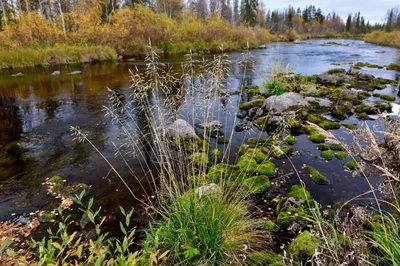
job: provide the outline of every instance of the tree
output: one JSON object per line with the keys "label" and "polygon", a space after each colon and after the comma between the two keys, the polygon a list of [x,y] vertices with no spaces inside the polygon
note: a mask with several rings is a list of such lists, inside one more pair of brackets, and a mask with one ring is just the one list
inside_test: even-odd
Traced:
{"label": "tree", "polygon": [[352,19],[351,14],[349,14],[346,22],[346,31],[349,32],[351,31],[351,25]]}
{"label": "tree", "polygon": [[234,0],[234,4],[233,19],[234,25],[238,25],[240,22],[239,5],[239,4],[238,0]]}
{"label": "tree", "polygon": [[385,30],[387,32],[391,32],[392,30],[392,26],[394,19],[394,9],[391,9],[388,16],[386,25]]}
{"label": "tree", "polygon": [[247,26],[254,27],[257,23],[257,19],[258,1],[256,0],[242,0],[241,3],[241,19],[243,24]]}
{"label": "tree", "polygon": [[232,17],[233,17],[232,13],[232,9],[230,4],[230,0],[222,0],[221,3],[221,16],[228,21],[232,21]]}

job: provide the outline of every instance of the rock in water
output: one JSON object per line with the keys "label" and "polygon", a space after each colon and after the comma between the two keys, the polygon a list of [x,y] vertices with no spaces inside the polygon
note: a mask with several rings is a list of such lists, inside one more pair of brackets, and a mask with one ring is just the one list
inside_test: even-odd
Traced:
{"label": "rock in water", "polygon": [[20,72],[21,73],[18,73],[11,76],[15,77],[23,77],[24,75],[24,74]]}
{"label": "rock in water", "polygon": [[349,75],[343,74],[322,74],[317,76],[317,80],[320,84],[327,85],[341,86],[344,84],[349,83],[352,79],[353,81],[354,77]]}
{"label": "rock in water", "polygon": [[303,106],[309,106],[309,103],[304,97],[297,93],[292,92],[288,92],[278,96],[272,96],[266,99],[262,107],[264,114],[270,114],[279,115],[283,113],[284,111],[290,107]]}
{"label": "rock in water", "polygon": [[312,97],[305,97],[305,100],[311,104],[317,104],[321,107],[328,108],[330,108],[332,103],[329,99],[318,98]]}
{"label": "rock in water", "polygon": [[69,73],[71,75],[80,75],[84,73],[81,71],[74,71]]}
{"label": "rock in water", "polygon": [[55,71],[50,75],[55,76],[60,76],[61,74],[61,72],[59,71]]}
{"label": "rock in water", "polygon": [[358,79],[364,81],[369,81],[374,79],[374,76],[368,73],[363,72],[358,75]]}
{"label": "rock in water", "polygon": [[171,137],[189,137],[197,139],[199,139],[193,127],[186,121],[182,119],[178,119],[169,127],[168,131]]}
{"label": "rock in water", "polygon": [[214,120],[215,121],[208,122],[204,122],[199,124],[198,126],[202,128],[212,130],[212,131],[215,130],[219,130],[223,125],[220,121]]}

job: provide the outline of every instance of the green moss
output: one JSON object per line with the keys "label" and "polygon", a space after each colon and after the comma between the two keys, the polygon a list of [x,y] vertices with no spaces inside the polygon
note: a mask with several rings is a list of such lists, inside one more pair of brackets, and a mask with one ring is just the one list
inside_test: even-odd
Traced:
{"label": "green moss", "polygon": [[269,116],[263,116],[258,118],[254,121],[254,123],[255,125],[262,130],[265,130],[266,129],[269,118]]}
{"label": "green moss", "polygon": [[254,172],[258,164],[254,157],[253,156],[246,153],[240,157],[236,165],[241,169],[246,171],[246,172],[250,173]]}
{"label": "green moss", "polygon": [[292,136],[286,136],[288,137],[284,138],[284,140],[287,144],[292,145],[293,145],[297,142],[296,137]]}
{"label": "green moss", "polygon": [[292,197],[306,201],[311,199],[311,195],[309,191],[304,188],[300,185],[293,185],[289,190],[287,194],[285,195],[288,197]]}
{"label": "green moss", "polygon": [[271,184],[270,183],[269,178],[266,176],[254,176],[244,180],[243,183],[249,190],[251,192],[256,194],[263,193],[269,189]]}
{"label": "green moss", "polygon": [[322,116],[313,114],[309,114],[306,119],[307,121],[312,123],[317,124],[325,120],[326,119]]}
{"label": "green moss", "polygon": [[369,63],[367,62],[365,63],[361,62],[356,62],[358,63],[354,64],[354,67],[358,67],[358,68],[362,67],[375,68],[379,68],[379,69],[383,68],[383,67],[376,64]]}
{"label": "green moss", "polygon": [[321,152],[321,157],[325,159],[325,160],[329,160],[333,159],[334,155],[332,151],[330,150],[325,150]]}
{"label": "green moss", "polygon": [[248,143],[250,147],[254,147],[264,145],[278,145],[278,143],[277,141],[270,138],[248,138],[246,141],[247,145]]}
{"label": "green moss", "polygon": [[217,182],[221,180],[222,179],[228,178],[234,172],[238,170],[240,170],[239,166],[226,164],[215,164],[208,169],[207,177],[210,182]]}
{"label": "green moss", "polygon": [[207,154],[206,153],[198,152],[189,156],[189,160],[194,164],[198,166],[203,166],[208,164],[209,162],[209,158]]}
{"label": "green moss", "polygon": [[293,147],[289,146],[284,146],[286,147],[281,147],[278,149],[274,149],[272,152],[272,156],[276,159],[283,159],[287,156],[293,153],[294,150]]}
{"label": "green moss", "polygon": [[192,184],[201,185],[206,184],[212,182],[214,182],[214,180],[209,180],[208,176],[204,174],[199,174],[197,175],[193,175],[188,177],[188,179]]}
{"label": "green moss", "polygon": [[342,124],[340,125],[350,130],[353,130],[357,128],[357,126],[353,124]]}
{"label": "green moss", "polygon": [[351,170],[357,170],[359,167],[357,161],[353,160],[350,161],[345,164],[345,167]]}
{"label": "green moss", "polygon": [[301,223],[305,223],[304,217],[308,217],[309,213],[306,208],[302,205],[300,206],[294,210],[289,211],[283,210],[278,213],[277,220],[277,224],[281,227],[287,227],[294,222]]}
{"label": "green moss", "polygon": [[319,240],[317,237],[310,235],[312,234],[308,231],[304,231],[293,240],[289,245],[288,249],[288,253],[298,259],[306,259],[311,258],[314,254],[319,244]]}
{"label": "green moss", "polygon": [[46,212],[42,214],[42,218],[47,222],[49,222],[55,219],[56,217],[55,213],[47,212]]}
{"label": "green moss", "polygon": [[257,227],[258,227],[266,231],[274,231],[276,228],[276,224],[272,221],[268,219],[267,220],[263,220],[258,223],[257,222]]}
{"label": "green moss", "polygon": [[324,72],[324,74],[342,74],[346,72],[347,71],[343,68],[333,68],[335,69],[331,69],[329,70]]}
{"label": "green moss", "polygon": [[208,141],[201,139],[196,139],[188,137],[175,137],[173,140],[174,143],[178,146],[184,149],[189,150],[193,150],[191,151],[198,150],[208,150],[209,146],[210,146]]}
{"label": "green moss", "polygon": [[332,150],[339,151],[345,151],[345,149],[342,144],[338,143],[333,143],[330,145],[330,149]]}
{"label": "green moss", "polygon": [[255,107],[261,107],[263,104],[263,100],[256,100],[252,101],[239,104],[239,108],[243,110],[247,110]]}
{"label": "green moss", "polygon": [[357,106],[356,105],[355,112],[358,113],[364,113],[372,114],[376,113],[374,112],[372,107],[362,103]]}
{"label": "green moss", "polygon": [[322,150],[322,151],[329,150],[329,145],[324,143],[320,143],[322,144],[317,144],[317,149]]}
{"label": "green moss", "polygon": [[314,132],[315,132],[314,128],[313,130],[312,127],[308,125],[304,125],[303,128],[304,132],[308,135],[310,135]]}
{"label": "green moss", "polygon": [[306,168],[310,175],[310,177],[314,182],[318,184],[323,185],[329,184],[329,183],[328,179],[324,176],[317,170],[316,169],[309,166],[306,167]]}
{"label": "green moss", "polygon": [[340,124],[336,122],[328,120],[325,120],[317,124],[320,126],[320,127],[326,130],[333,129],[338,129],[340,128]]}
{"label": "green moss", "polygon": [[364,120],[369,119],[369,117],[367,113],[363,112],[364,113],[357,113],[356,116],[358,119]]}
{"label": "green moss", "polygon": [[290,131],[290,132],[294,133],[299,132],[302,128],[302,122],[296,119],[293,119],[288,122],[288,127]]}
{"label": "green moss", "polygon": [[324,143],[325,141],[325,137],[316,132],[314,132],[309,136],[309,140],[315,143]]}
{"label": "green moss", "polygon": [[247,260],[249,265],[254,266],[267,266],[265,265],[274,266],[285,266],[281,257],[274,252],[269,250],[266,250],[262,251],[254,251],[249,254],[248,253]]}
{"label": "green moss", "polygon": [[229,138],[228,138],[224,136],[219,136],[217,139],[217,143],[220,144],[224,144],[229,143]]}
{"label": "green moss", "polygon": [[346,115],[351,113],[353,106],[352,102],[348,101],[342,101],[344,102],[340,102],[340,104],[334,106],[331,113],[333,117],[340,118],[338,119],[343,119],[347,116]]}
{"label": "green moss", "polygon": [[64,184],[64,182],[62,178],[63,177],[57,176],[53,176],[53,177],[49,179],[49,183],[50,182],[54,184]]}
{"label": "green moss", "polygon": [[250,95],[257,95],[261,93],[260,90],[260,88],[256,87],[251,87],[253,88],[249,88],[247,91],[247,94]]}
{"label": "green moss", "polygon": [[390,64],[386,66],[387,71],[388,70],[391,70],[400,71],[400,65],[394,64]]}
{"label": "green moss", "polygon": [[341,152],[337,152],[335,153],[335,157],[340,160],[343,160],[347,158],[347,153],[342,151]]}
{"label": "green moss", "polygon": [[391,101],[395,101],[396,97],[391,95],[381,94],[379,97],[384,100]]}
{"label": "green moss", "polygon": [[221,156],[221,152],[217,149],[214,149],[210,151],[210,156],[214,158],[217,158]]}
{"label": "green moss", "polygon": [[247,156],[247,157],[255,159],[258,162],[256,163],[261,163],[266,160],[268,159],[268,158],[267,154],[261,151],[261,149],[250,148],[249,147],[243,155],[243,156]]}
{"label": "green moss", "polygon": [[260,175],[264,175],[270,177],[275,177],[276,174],[275,169],[276,167],[274,163],[270,161],[266,161],[261,164],[257,166],[256,167],[256,172]]}

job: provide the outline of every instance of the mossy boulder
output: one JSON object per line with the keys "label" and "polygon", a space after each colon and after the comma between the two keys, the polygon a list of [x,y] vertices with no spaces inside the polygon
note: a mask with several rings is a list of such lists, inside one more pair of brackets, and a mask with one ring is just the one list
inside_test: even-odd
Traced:
{"label": "mossy boulder", "polygon": [[355,111],[356,113],[360,113],[375,114],[376,112],[373,108],[372,106],[368,105],[362,103],[357,106],[356,105]]}
{"label": "mossy boulder", "polygon": [[317,124],[325,120],[326,119],[322,116],[321,115],[309,114],[306,119],[307,121],[312,123]]}
{"label": "mossy boulder", "polygon": [[303,125],[303,126],[302,128],[304,132],[308,135],[310,135],[314,132],[315,132],[314,128],[313,130],[311,126],[307,125]]}
{"label": "mossy boulder", "polygon": [[221,155],[221,151],[218,150],[218,149],[214,149],[210,151],[210,156],[214,158],[219,158]]}
{"label": "mossy boulder", "polygon": [[352,102],[348,101],[344,101],[339,104],[334,105],[331,112],[332,116],[339,119],[343,119],[352,114],[352,110],[353,106]]}
{"label": "mossy boulder", "polygon": [[229,177],[234,172],[240,170],[240,167],[235,165],[225,164],[215,164],[208,169],[207,177],[210,182],[215,182],[213,183],[220,181],[221,179],[225,179]]}
{"label": "mossy boulder", "polygon": [[342,144],[338,143],[333,143],[330,145],[330,149],[336,151],[345,151],[345,149]]}
{"label": "mossy boulder", "polygon": [[285,266],[282,259],[279,255],[272,251],[268,250],[263,250],[265,251],[254,251],[247,255],[247,264],[251,266],[267,266],[265,265],[272,266]]}
{"label": "mossy boulder", "polygon": [[400,65],[396,64],[392,64],[394,63],[387,65],[386,68],[387,70],[391,70],[400,71]]}
{"label": "mossy boulder", "polygon": [[207,140],[191,138],[192,137],[179,137],[179,136],[173,138],[173,141],[177,146],[186,150],[194,151],[207,150],[208,150],[210,145],[208,141]]}
{"label": "mossy boulder", "polygon": [[350,130],[353,130],[357,128],[357,126],[353,124],[342,124],[340,125]]}
{"label": "mossy boulder", "polygon": [[321,152],[321,157],[326,160],[332,160],[334,156],[334,153],[330,150],[325,150]]}
{"label": "mossy boulder", "polygon": [[293,147],[289,146],[283,146],[285,147],[281,147],[273,149],[272,154],[272,156],[276,159],[282,159],[286,158],[286,157],[294,152],[294,151]]}
{"label": "mossy boulder", "polygon": [[340,124],[336,122],[328,120],[325,120],[317,124],[320,126],[320,127],[326,130],[334,129],[338,129],[340,128]]}
{"label": "mossy boulder", "polygon": [[261,94],[260,88],[258,87],[252,87],[247,89],[247,94],[252,96],[256,95]]}
{"label": "mossy boulder", "polygon": [[275,177],[276,174],[275,169],[276,167],[274,163],[270,161],[266,161],[261,164],[257,166],[256,165],[255,171],[260,175],[264,175],[270,177]]}
{"label": "mossy boulder", "polygon": [[285,195],[288,197],[292,197],[306,201],[311,199],[311,195],[309,191],[304,188],[300,185],[293,185],[289,190],[287,194]]}
{"label": "mossy boulder", "polygon": [[271,184],[270,183],[268,176],[254,176],[249,178],[248,178],[243,181],[243,184],[248,188],[250,192],[257,194],[259,194],[263,193],[269,189]]}
{"label": "mossy boulder", "polygon": [[286,228],[290,226],[293,222],[298,222],[296,223],[305,225],[307,223],[305,219],[304,218],[309,216],[309,212],[307,208],[303,204],[298,207],[294,209],[290,210],[283,209],[278,213],[277,218],[277,224],[282,228]]}
{"label": "mossy boulder", "polygon": [[229,138],[228,138],[224,136],[218,136],[217,141],[218,144],[224,144],[229,143]]}
{"label": "mossy boulder", "polygon": [[316,183],[321,185],[325,185],[329,184],[329,180],[319,172],[319,171],[312,167],[308,166],[307,165],[306,169],[309,173],[310,174],[310,178]]}
{"label": "mossy boulder", "polygon": [[317,144],[317,149],[322,150],[322,151],[329,150],[329,145],[324,143],[319,143],[321,144]]}
{"label": "mossy boulder", "polygon": [[353,160],[350,161],[345,164],[345,167],[351,170],[357,170],[359,167],[357,161]]}
{"label": "mossy boulder", "polygon": [[253,147],[265,145],[278,145],[278,143],[277,141],[270,138],[252,138],[254,137],[246,139],[246,143],[251,147]]}
{"label": "mossy boulder", "polygon": [[346,70],[343,68],[335,68],[324,72],[324,74],[342,74],[346,73]]}
{"label": "mossy boulder", "polygon": [[309,140],[315,143],[324,143],[325,141],[325,137],[318,133],[318,132],[314,132],[309,136]]}
{"label": "mossy boulder", "polygon": [[253,122],[259,129],[263,130],[267,129],[267,128],[269,117],[268,115],[264,116],[258,118]]}
{"label": "mossy boulder", "polygon": [[341,152],[336,152],[335,155],[336,158],[340,160],[343,160],[347,158],[347,153],[343,151],[339,151]]}
{"label": "mossy boulder", "polygon": [[256,163],[261,163],[269,159],[268,155],[265,153],[260,150],[262,149],[249,148],[244,154],[243,156],[246,156],[254,159],[258,162]]}
{"label": "mossy boulder", "polygon": [[384,100],[391,101],[395,101],[396,97],[391,95],[382,94],[378,96],[380,97],[380,98]]}
{"label": "mossy boulder", "polygon": [[357,113],[356,116],[358,119],[365,120],[369,119],[369,115],[367,113],[363,112],[361,113]]}
{"label": "mossy boulder", "polygon": [[300,132],[303,126],[301,121],[300,121],[296,119],[293,119],[289,121],[288,124],[289,131],[293,134]]}
{"label": "mossy boulder", "polygon": [[262,100],[255,100],[253,101],[242,103],[239,104],[239,109],[246,110],[248,110],[255,107],[260,107],[262,106],[264,101]]}
{"label": "mossy boulder", "polygon": [[285,142],[290,145],[293,145],[297,142],[296,137],[289,135],[291,136],[286,136],[288,137],[284,138],[284,142]]}
{"label": "mossy boulder", "polygon": [[207,154],[202,152],[199,152],[192,154],[189,156],[189,160],[195,165],[200,166],[204,166],[208,164],[209,162],[209,158]]}
{"label": "mossy boulder", "polygon": [[236,165],[241,169],[249,173],[253,173],[255,170],[258,164],[254,157],[250,154],[246,153],[239,158]]}
{"label": "mossy boulder", "polygon": [[292,255],[295,258],[300,259],[298,260],[308,259],[312,257],[316,251],[318,247],[319,243],[319,239],[311,234],[309,231],[305,231],[300,234],[289,244],[287,252]]}

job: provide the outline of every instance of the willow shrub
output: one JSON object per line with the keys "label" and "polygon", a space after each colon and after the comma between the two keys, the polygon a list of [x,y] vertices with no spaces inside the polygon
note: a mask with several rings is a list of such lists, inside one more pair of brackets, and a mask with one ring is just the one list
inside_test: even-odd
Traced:
{"label": "willow shrub", "polygon": [[375,31],[366,35],[365,34],[364,41],[380,45],[392,46],[396,47],[400,47],[400,31],[387,32],[381,31]]}

